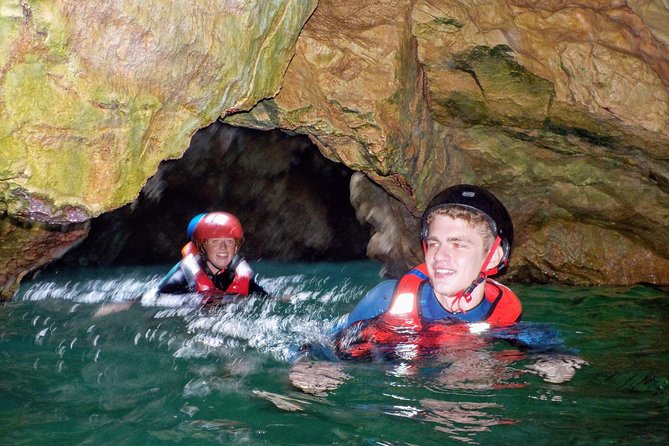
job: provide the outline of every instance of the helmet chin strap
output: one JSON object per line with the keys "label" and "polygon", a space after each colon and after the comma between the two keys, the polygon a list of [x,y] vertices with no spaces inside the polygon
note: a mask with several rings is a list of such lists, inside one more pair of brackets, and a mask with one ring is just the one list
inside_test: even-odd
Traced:
{"label": "helmet chin strap", "polygon": [[[472,301],[471,294],[476,288],[479,285],[485,281],[489,275],[495,275],[499,270],[499,265],[489,269],[484,269],[488,265],[496,250],[501,244],[501,238],[497,235],[481,267],[481,270],[476,279],[466,288],[457,293],[456,297],[452,304],[451,308],[455,308],[463,313],[467,313],[460,305],[462,298],[468,303]],[[506,265],[507,261],[505,258],[504,265]]]}

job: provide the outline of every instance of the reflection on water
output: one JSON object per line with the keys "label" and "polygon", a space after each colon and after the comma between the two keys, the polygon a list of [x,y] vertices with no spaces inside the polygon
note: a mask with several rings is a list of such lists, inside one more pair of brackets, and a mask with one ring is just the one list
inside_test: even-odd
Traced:
{"label": "reflection on water", "polygon": [[[253,268],[261,274],[261,285],[273,295],[274,299],[251,298],[216,307],[201,308],[196,296],[178,296],[142,301],[141,296],[159,281],[166,268],[77,270],[48,274],[24,284],[15,300],[0,307],[0,407],[2,444],[156,444],[386,444],[391,445],[576,443],[665,444],[669,437],[669,349],[669,295],[649,287],[599,289],[515,286],[524,303],[527,323],[473,349],[461,343],[423,353],[410,343],[395,346],[392,353],[364,361],[331,361],[330,331],[377,280],[378,268],[370,263],[298,265],[259,264]],[[516,347],[516,339],[552,347],[544,351]],[[316,347],[306,356],[303,345]]]}
{"label": "reflection on water", "polygon": [[492,412],[502,410],[502,405],[494,403],[453,402],[430,399],[421,400],[423,410],[422,419],[437,424],[435,430],[447,433],[451,438],[467,443],[473,443],[475,436],[468,436],[472,433],[489,432],[491,427],[501,424],[515,424],[519,420],[504,419]]}

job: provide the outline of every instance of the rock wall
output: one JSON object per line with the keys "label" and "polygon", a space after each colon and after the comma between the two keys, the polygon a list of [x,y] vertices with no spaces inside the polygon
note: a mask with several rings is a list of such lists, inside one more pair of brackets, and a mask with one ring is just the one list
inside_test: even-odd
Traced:
{"label": "rock wall", "polygon": [[[518,279],[572,283],[669,283],[669,10],[664,1],[492,0],[481,2],[446,0],[257,1],[163,0],[110,2],[54,0],[50,2],[6,1],[0,11],[0,153],[0,204],[6,228],[32,226],[32,237],[63,242],[66,229],[131,201],[162,160],[182,156],[193,133],[221,116],[234,125],[265,129],[278,128],[308,135],[325,156],[362,172],[393,198],[395,218],[411,222],[435,192],[457,182],[473,182],[488,187],[507,204],[516,224],[517,242],[512,259],[512,275]],[[383,256],[393,269],[417,260],[415,235],[402,232],[395,249],[388,242],[370,246],[370,256]],[[19,265],[11,259],[37,258],[27,242],[5,247],[3,265]],[[26,265],[0,272],[5,296],[11,293]],[[407,226],[393,222],[377,226],[383,239],[383,231]],[[383,205],[369,196],[369,208]],[[52,259],[46,255],[31,268]],[[357,196],[359,210],[366,197]]]}
{"label": "rock wall", "polygon": [[[669,283],[669,132],[668,11],[663,2],[507,1],[472,2],[436,0],[349,2],[322,1],[302,31],[281,91],[274,99],[260,102],[251,112],[232,115],[225,120],[246,126],[291,128],[309,134],[325,154],[361,171],[406,205],[402,218],[416,216],[434,193],[449,185],[467,181],[488,187],[507,204],[516,225],[517,241],[512,259],[511,276],[517,279],[582,284]],[[394,251],[379,247],[379,258],[393,257],[397,270],[417,260],[415,235],[405,232]],[[376,224],[378,232],[394,226]]]}
{"label": "rock wall", "polygon": [[[267,0],[252,2],[233,0],[162,0],[101,2],[94,0],[61,0],[45,1],[6,0],[0,8],[0,206],[5,225],[37,223],[31,234],[58,243],[65,225],[87,222],[90,218],[131,202],[162,160],[181,157],[195,132],[216,120],[219,115],[250,108],[260,99],[273,96],[279,89],[301,28],[316,6],[316,0],[295,1]],[[40,258],[29,267],[33,269],[53,259],[52,255],[40,257],[29,243],[15,243],[3,239],[8,265],[24,265],[24,258]],[[0,271],[3,296],[10,297],[26,267]]]}

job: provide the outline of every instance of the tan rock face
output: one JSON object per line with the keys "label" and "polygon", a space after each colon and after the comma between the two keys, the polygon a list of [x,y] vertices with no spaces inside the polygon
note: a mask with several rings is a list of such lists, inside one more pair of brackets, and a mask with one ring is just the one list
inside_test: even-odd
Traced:
{"label": "tan rock face", "polygon": [[[667,194],[667,145],[669,134],[668,51],[655,22],[647,25],[644,21],[659,4],[637,4],[634,11],[623,2],[491,2],[484,15],[464,2],[417,2],[413,15],[419,57],[429,79],[431,102],[435,120],[452,129],[453,141],[463,155],[464,165],[475,171],[474,181],[492,186],[510,207],[519,235],[512,273],[518,277],[530,275],[536,280],[541,276],[571,283],[632,283],[646,280],[667,284],[669,242],[664,229],[669,221],[669,198]],[[545,236],[561,243],[543,247],[539,241]],[[562,263],[551,258],[568,254],[569,262]],[[570,224],[554,224],[563,217]]]}
{"label": "tan rock face", "polygon": [[[0,204],[12,218],[58,223],[81,221],[132,200],[161,159],[180,156],[193,133],[220,115],[233,125],[283,129],[308,134],[325,155],[364,173],[405,206],[390,212],[395,218],[414,221],[431,196],[445,186],[466,181],[487,186],[509,206],[518,234],[511,271],[516,277],[577,283],[669,283],[669,10],[663,1],[514,0],[479,2],[443,0],[318,1],[272,2],[154,0],[139,2],[56,1],[48,2],[9,2],[1,8],[0,70]],[[419,259],[416,236],[402,230],[397,249],[380,249],[391,270]],[[380,228],[407,228],[411,225],[390,223]]]}
{"label": "tan rock face", "polygon": [[[289,128],[308,133],[326,155],[362,171],[406,205],[404,212],[384,208],[395,220],[381,223],[367,211],[361,214],[380,231],[370,245],[370,253],[398,270],[421,258],[415,235],[407,230],[397,237],[398,219],[415,218],[434,192],[454,183],[469,182],[489,187],[509,206],[518,234],[510,274],[518,278],[571,283],[669,283],[669,195],[669,122],[667,9],[663,2],[495,1],[478,4],[463,1],[423,0],[390,3],[348,2],[346,8],[322,0],[298,40],[296,55],[287,71],[284,87],[274,100],[260,104],[249,113],[229,118],[240,125]],[[370,209],[381,202],[356,194],[359,209]],[[388,248],[388,238],[399,238],[396,248]]]}

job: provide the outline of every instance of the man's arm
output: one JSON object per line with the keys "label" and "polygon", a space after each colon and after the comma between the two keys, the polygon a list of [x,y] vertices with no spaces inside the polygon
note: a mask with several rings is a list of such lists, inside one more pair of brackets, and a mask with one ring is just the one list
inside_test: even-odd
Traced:
{"label": "man's arm", "polygon": [[160,282],[157,288],[158,293],[173,294],[182,294],[194,291],[189,286],[188,281],[180,266],[180,262],[174,266]]}
{"label": "man's arm", "polygon": [[254,279],[251,279],[249,283],[249,294],[255,294],[263,297],[267,297],[269,294],[257,283],[256,283]]}
{"label": "man's arm", "polygon": [[389,308],[392,297],[397,281],[395,280],[387,280],[379,284],[367,293],[359,303],[355,307],[348,316],[346,322],[335,329],[335,333],[346,329],[356,322],[375,318],[385,312]]}

